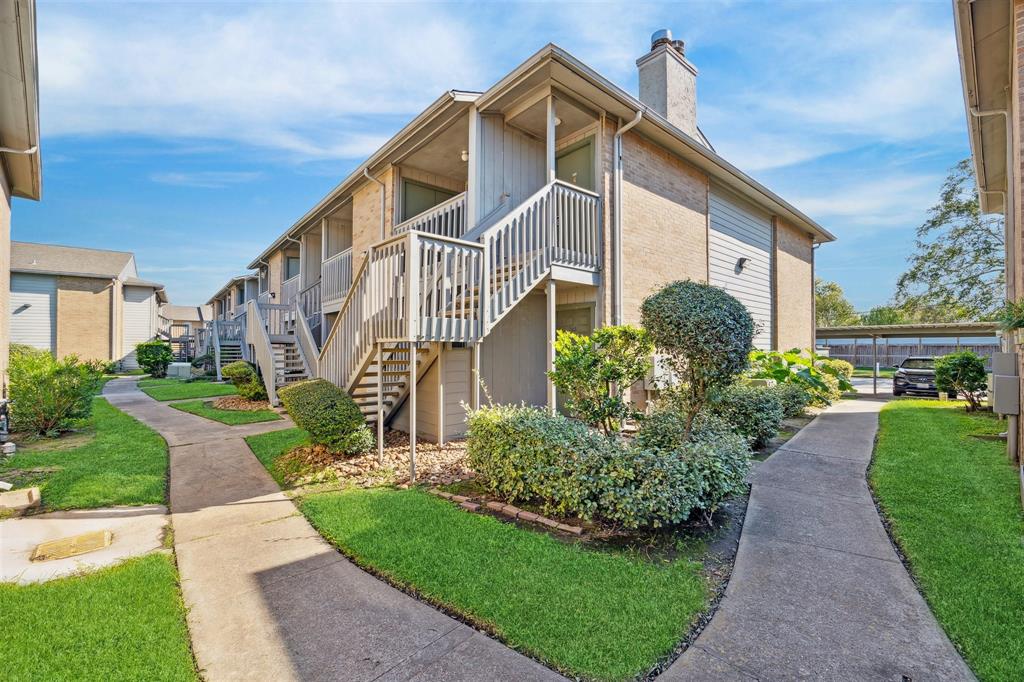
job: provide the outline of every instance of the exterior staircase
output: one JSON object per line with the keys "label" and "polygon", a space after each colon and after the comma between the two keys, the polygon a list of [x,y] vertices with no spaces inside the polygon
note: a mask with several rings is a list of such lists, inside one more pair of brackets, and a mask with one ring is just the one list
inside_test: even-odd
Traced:
{"label": "exterior staircase", "polygon": [[[369,423],[376,423],[378,414],[391,415],[405,400],[410,390],[411,348],[409,344],[383,346],[380,353],[375,353],[365,371],[361,373],[358,382],[350,388],[350,394]],[[416,377],[422,377],[438,357],[440,346],[436,343],[415,348]]]}
{"label": "exterior staircase", "polygon": [[272,342],[272,348],[275,384],[277,388],[310,378],[310,374],[296,343],[294,340]]}

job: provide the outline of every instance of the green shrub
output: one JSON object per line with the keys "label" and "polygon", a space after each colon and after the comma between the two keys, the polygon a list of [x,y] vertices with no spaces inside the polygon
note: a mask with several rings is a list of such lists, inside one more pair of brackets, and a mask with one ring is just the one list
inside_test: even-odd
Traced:
{"label": "green shrub", "polygon": [[750,369],[745,373],[748,377],[758,379],[773,379],[778,383],[793,383],[802,387],[811,396],[811,404],[826,406],[839,399],[843,392],[853,389],[846,372],[846,367],[850,367],[849,371],[852,376],[852,368],[849,363],[821,357],[811,350],[792,349],[788,351],[753,351],[750,355]]}
{"label": "green shrub", "polygon": [[716,392],[708,408],[712,414],[721,418],[732,426],[736,431],[747,439],[753,449],[763,448],[779,431],[784,415],[782,402],[777,392],[771,388],[738,383]]}
{"label": "green shrub", "polygon": [[784,418],[793,418],[802,416],[805,410],[811,403],[811,397],[807,390],[802,386],[796,383],[791,382],[789,383],[778,383],[770,389],[776,393],[782,405],[783,413]]}
{"label": "green shrub", "polygon": [[819,361],[819,367],[823,366],[831,369],[834,376],[843,378],[848,381],[852,378],[854,370],[854,366],[847,361],[838,358],[822,357]]}
{"label": "green shrub", "polygon": [[281,388],[278,394],[286,410],[297,426],[309,432],[312,442],[327,446],[341,453],[353,455],[369,451],[374,446],[374,439],[358,406],[346,392],[332,383],[321,378],[297,383]]}
{"label": "green shrub", "polygon": [[936,385],[939,391],[958,395],[967,401],[967,411],[976,411],[981,405],[981,395],[987,387],[987,375],[985,369],[984,359],[971,351],[965,350],[937,358],[935,363]]}
{"label": "green shrub", "polygon": [[746,369],[755,329],[753,319],[743,304],[723,290],[713,286],[687,280],[672,283],[645,299],[641,307],[642,321],[658,350],[665,355],[666,365],[680,382],[688,433],[696,416],[706,405],[710,393],[733,382],[736,375]]}
{"label": "green shrub", "polygon": [[469,413],[467,456],[480,481],[501,498],[510,502],[535,500],[541,502],[546,511],[589,519],[599,518],[629,528],[670,526],[688,520],[695,511],[709,518],[723,499],[742,488],[749,449],[741,437],[723,432],[711,438],[677,442],[672,434],[686,433],[686,417],[675,412],[676,421],[658,416],[644,424],[663,424],[668,432],[655,436],[653,425],[648,430],[647,446],[601,435],[578,421],[526,406],[489,406]]}
{"label": "green shrub", "polygon": [[12,426],[14,430],[46,435],[70,428],[76,420],[87,418],[91,414],[93,398],[102,386],[103,367],[101,361],[83,362],[72,354],[57,361],[50,352],[20,345],[12,345],[10,350],[9,381]]}
{"label": "green shrub", "polygon": [[169,364],[174,360],[169,343],[157,340],[152,340],[140,343],[135,346],[137,363],[143,370],[155,378],[165,377]]}
{"label": "green shrub", "polygon": [[224,366],[221,371],[222,375],[230,380],[237,389],[239,396],[245,399],[254,401],[267,400],[268,396],[263,382],[260,378],[254,366],[250,363],[240,360]]}
{"label": "green shrub", "polygon": [[[549,373],[554,384],[565,401],[565,406],[572,415],[593,426],[599,427],[607,434],[617,432],[623,420],[635,415],[635,411],[622,397],[628,387],[645,377],[650,370],[653,345],[643,329],[628,325],[602,327],[588,337],[562,330],[558,331],[555,344],[556,357],[553,371]],[[619,386],[618,392],[613,392],[613,386]]]}
{"label": "green shrub", "polygon": [[103,374],[116,374],[119,369],[119,363],[115,361],[107,361],[101,363],[102,367]]}

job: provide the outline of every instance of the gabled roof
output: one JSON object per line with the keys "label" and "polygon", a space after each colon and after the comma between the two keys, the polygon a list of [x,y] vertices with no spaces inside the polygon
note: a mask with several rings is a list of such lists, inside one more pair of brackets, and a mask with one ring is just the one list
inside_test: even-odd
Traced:
{"label": "gabled roof", "polygon": [[781,216],[813,236],[816,242],[834,242],[835,236],[780,197],[728,162],[702,141],[695,140],[637,99],[555,44],[548,44],[483,93],[453,90],[444,94],[389,140],[251,262],[247,267],[256,268],[291,236],[304,230],[342,204],[357,187],[368,181],[363,174],[381,165],[415,135],[433,122],[474,105],[482,110],[526,78],[540,69],[551,66],[551,78],[560,84],[575,89],[589,89],[593,94],[591,101],[600,106],[612,116],[617,116],[626,122],[642,111],[643,119],[632,131],[642,134],[705,171],[711,177],[773,213]]}
{"label": "gabled roof", "polygon": [[11,241],[11,271],[116,278],[121,278],[132,263],[134,256],[129,252],[116,251],[37,243]]}
{"label": "gabled roof", "polygon": [[0,151],[0,163],[10,185],[11,193],[15,196],[33,199],[41,198],[41,167],[39,119],[38,77],[35,4],[34,0],[7,0],[0,3],[0,147],[9,151]]}
{"label": "gabled roof", "polygon": [[170,304],[162,304],[159,310],[159,315],[168,320],[176,320],[200,322],[210,318],[211,316],[207,306],[189,306]]}

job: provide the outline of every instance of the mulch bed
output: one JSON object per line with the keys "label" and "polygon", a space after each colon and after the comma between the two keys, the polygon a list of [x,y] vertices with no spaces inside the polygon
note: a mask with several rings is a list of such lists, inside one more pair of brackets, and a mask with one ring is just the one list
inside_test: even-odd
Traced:
{"label": "mulch bed", "polygon": [[213,401],[213,407],[218,409],[240,411],[257,411],[270,409],[270,404],[266,401],[257,401],[249,400],[236,396],[224,396]]}

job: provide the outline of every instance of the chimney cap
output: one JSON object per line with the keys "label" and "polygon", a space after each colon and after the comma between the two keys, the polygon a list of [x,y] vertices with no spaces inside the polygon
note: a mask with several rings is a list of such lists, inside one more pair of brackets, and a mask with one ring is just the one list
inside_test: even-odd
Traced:
{"label": "chimney cap", "polygon": [[651,36],[651,48],[652,50],[659,45],[663,43],[673,43],[673,37],[670,29],[661,29],[654,32]]}

